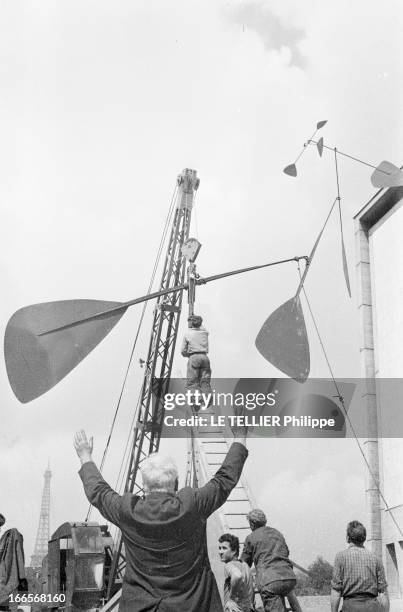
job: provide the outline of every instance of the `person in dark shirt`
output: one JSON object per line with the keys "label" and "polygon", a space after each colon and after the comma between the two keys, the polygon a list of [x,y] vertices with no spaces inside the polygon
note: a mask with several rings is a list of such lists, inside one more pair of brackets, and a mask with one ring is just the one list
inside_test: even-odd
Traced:
{"label": "person in dark shirt", "polygon": [[[17,609],[17,603],[10,603],[10,595],[16,596],[20,592],[25,593],[28,589],[28,585],[25,573],[25,562],[23,542],[23,536],[16,528],[12,528],[5,531],[0,538],[0,610],[8,611]],[[0,513],[0,532],[6,521],[4,516]]]}
{"label": "person in dark shirt", "polygon": [[338,612],[340,600],[343,596],[343,612],[389,612],[389,601],[383,565],[379,558],[363,546],[366,539],[366,529],[359,521],[351,521],[347,527],[347,540],[349,547],[344,551],[337,553],[334,564],[331,586],[331,612]]}
{"label": "person in dark shirt", "polygon": [[247,516],[252,533],[246,538],[241,558],[250,566],[254,563],[256,571],[256,584],[263,602],[265,612],[285,612],[285,596],[286,596],[293,612],[302,612],[293,590],[296,584],[296,579],[291,561],[289,559],[289,551],[283,535],[276,529],[266,526],[267,520],[263,511],[255,508]]}
{"label": "person in dark shirt", "polygon": [[88,441],[84,431],[78,431],[75,436],[74,445],[82,465],[80,472],[87,498],[105,518],[117,526],[121,531],[125,549],[126,565],[119,611],[127,612],[222,612],[222,605],[215,578],[211,569],[207,549],[206,524],[208,517],[224,503],[239,480],[248,452],[245,446],[245,436],[241,435],[235,439],[218,471],[206,485],[197,489],[186,487],[177,491],[178,470],[171,459],[156,452],[141,462],[144,497],[127,492],[121,496],[107,484],[92,460],[92,439]]}

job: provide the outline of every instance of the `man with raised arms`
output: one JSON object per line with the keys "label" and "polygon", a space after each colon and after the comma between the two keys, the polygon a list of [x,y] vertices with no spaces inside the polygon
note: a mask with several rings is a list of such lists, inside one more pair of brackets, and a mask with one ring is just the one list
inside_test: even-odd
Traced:
{"label": "man with raised arms", "polygon": [[243,466],[248,454],[245,444],[245,435],[235,438],[220,468],[207,484],[200,488],[186,487],[178,491],[178,470],[172,459],[156,453],[143,460],[140,466],[143,482],[144,497],[127,492],[121,496],[105,482],[92,459],[92,438],[88,441],[84,431],[78,431],[75,436],[74,445],[82,465],[79,473],[89,502],[97,508],[104,517],[120,528],[125,548],[126,566],[119,611],[127,612],[222,612],[222,605],[215,578],[211,569],[207,551],[206,524],[208,517],[223,505],[240,478]]}

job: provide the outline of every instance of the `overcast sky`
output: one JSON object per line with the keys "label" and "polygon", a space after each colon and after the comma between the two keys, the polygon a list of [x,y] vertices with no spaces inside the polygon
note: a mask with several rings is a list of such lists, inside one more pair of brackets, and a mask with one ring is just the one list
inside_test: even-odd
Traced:
{"label": "overcast sky", "polygon": [[[203,243],[197,264],[202,275],[309,253],[336,193],[332,155],[326,152],[321,160],[312,146],[299,162],[296,180],[281,173],[294,160],[319,120],[329,120],[322,132],[326,143],[375,164],[385,159],[402,164],[402,11],[400,2],[285,0],[234,1],[178,0],[171,1],[4,0],[0,4],[0,132],[1,280],[0,325],[2,334],[11,315],[22,306],[43,301],[79,298],[127,300],[145,293],[177,175],[185,166],[196,169],[201,180],[191,232]],[[96,461],[100,459],[116,404],[141,310],[134,306],[96,350],[52,391],[31,403],[21,406],[9,387],[3,360],[0,364],[1,423],[0,438],[0,512],[24,533],[28,560],[32,552],[38,522],[44,470],[49,459],[53,473],[51,530],[66,520],[83,520],[87,506],[76,472],[79,465],[70,441],[75,430],[82,427],[96,436]],[[246,472],[259,503],[273,524],[286,533],[295,561],[307,566],[319,553],[332,561],[336,550],[344,545],[345,522],[356,517],[364,521],[364,464],[353,441],[251,440]],[[212,368],[216,377],[272,377],[280,374],[257,353],[253,340],[267,316],[296,291],[298,273],[293,263],[199,288],[197,307],[210,331]],[[331,219],[305,284],[336,376],[360,376],[353,215],[374,195],[368,168],[340,158],[340,177],[346,246],[353,294],[349,300],[343,280],[337,215]],[[137,358],[146,356],[150,317],[146,318],[104,474],[114,485],[142,374]],[[311,348],[311,376],[328,376],[328,371],[306,311]],[[185,442],[166,445],[182,466],[186,457]],[[185,361],[177,355],[173,370],[175,375],[185,372]]]}

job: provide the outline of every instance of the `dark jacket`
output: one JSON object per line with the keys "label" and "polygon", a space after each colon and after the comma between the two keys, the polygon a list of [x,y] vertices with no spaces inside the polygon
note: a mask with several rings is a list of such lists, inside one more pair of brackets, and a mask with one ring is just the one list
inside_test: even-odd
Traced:
{"label": "dark jacket", "polygon": [[6,531],[0,539],[0,605],[8,604],[9,596],[20,587],[26,588],[25,569],[23,543],[23,537],[17,529],[13,528]]}
{"label": "dark jacket", "polygon": [[254,563],[256,570],[256,582],[259,589],[277,580],[292,580],[296,579],[289,556],[289,551],[283,535],[277,530],[271,527],[263,526],[256,529],[246,538],[241,558],[244,561],[250,566]]}
{"label": "dark jacket", "polygon": [[82,466],[80,473],[88,500],[98,509],[104,517],[120,528],[125,547],[126,565],[120,608],[121,612],[222,612],[222,606],[215,579],[210,567],[207,550],[206,519],[224,503],[239,480],[248,452],[242,444],[233,443],[221,467],[210,481],[201,489],[183,488],[177,493],[155,492],[149,494],[144,498],[128,493],[121,496],[112,490],[102,477],[94,463],[88,462]]}

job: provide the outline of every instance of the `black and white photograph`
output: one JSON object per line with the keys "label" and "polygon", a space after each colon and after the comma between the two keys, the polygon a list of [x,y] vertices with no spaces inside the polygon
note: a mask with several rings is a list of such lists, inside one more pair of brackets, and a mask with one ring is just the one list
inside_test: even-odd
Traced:
{"label": "black and white photograph", "polygon": [[403,6],[401,2],[305,0],[4,0],[0,1],[0,330],[4,349],[0,358],[0,612],[403,612]]}

